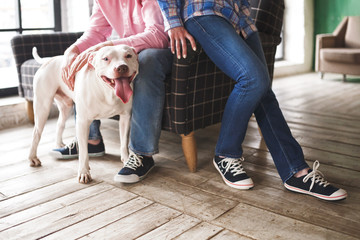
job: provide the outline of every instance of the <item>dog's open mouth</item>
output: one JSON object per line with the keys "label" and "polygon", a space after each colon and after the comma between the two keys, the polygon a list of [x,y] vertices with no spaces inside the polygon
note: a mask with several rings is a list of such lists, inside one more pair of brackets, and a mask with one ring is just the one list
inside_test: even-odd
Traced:
{"label": "dog's open mouth", "polygon": [[134,72],[134,74],[129,77],[125,77],[125,76],[113,79],[109,78],[105,76],[101,76],[102,78],[105,82],[106,83],[115,90],[115,94],[125,103],[127,103],[131,97],[133,92],[131,87],[130,84],[132,82],[136,75],[136,72]]}

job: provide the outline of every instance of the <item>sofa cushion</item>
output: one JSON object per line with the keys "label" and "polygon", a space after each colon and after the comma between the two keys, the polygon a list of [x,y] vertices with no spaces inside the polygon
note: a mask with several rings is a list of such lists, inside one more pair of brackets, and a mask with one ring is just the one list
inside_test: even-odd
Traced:
{"label": "sofa cushion", "polygon": [[346,29],[345,40],[345,47],[352,48],[360,48],[360,16],[350,16],[348,20],[347,31]]}
{"label": "sofa cushion", "polygon": [[33,79],[36,72],[40,67],[41,64],[40,64],[33,59],[32,59],[25,61],[21,66],[20,70],[21,72],[21,80],[22,84],[23,92],[25,99],[29,100],[33,100]]}
{"label": "sofa cushion", "polygon": [[320,50],[320,55],[321,59],[323,59],[327,61],[354,64],[360,64],[360,48],[356,49],[350,48],[325,48]]}

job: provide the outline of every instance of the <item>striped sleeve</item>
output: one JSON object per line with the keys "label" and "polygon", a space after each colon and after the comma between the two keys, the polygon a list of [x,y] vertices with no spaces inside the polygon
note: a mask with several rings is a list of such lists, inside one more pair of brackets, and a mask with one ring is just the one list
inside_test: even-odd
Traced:
{"label": "striped sleeve", "polygon": [[183,26],[183,23],[180,12],[181,6],[181,0],[157,0],[164,18],[165,31],[167,31],[172,28],[177,27]]}

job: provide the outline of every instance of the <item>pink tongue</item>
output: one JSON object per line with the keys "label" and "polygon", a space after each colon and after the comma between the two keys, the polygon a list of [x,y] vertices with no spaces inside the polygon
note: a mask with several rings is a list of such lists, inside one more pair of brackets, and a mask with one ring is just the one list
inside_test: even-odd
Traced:
{"label": "pink tongue", "polygon": [[130,86],[128,78],[117,78],[119,79],[115,79],[115,92],[118,97],[125,103],[127,103],[132,95],[133,92]]}

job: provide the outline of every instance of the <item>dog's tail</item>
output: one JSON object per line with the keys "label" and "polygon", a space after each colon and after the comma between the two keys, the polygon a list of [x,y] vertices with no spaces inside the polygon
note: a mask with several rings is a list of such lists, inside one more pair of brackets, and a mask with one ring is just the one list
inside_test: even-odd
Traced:
{"label": "dog's tail", "polygon": [[35,47],[33,47],[32,52],[33,57],[36,61],[37,62],[41,64],[42,64],[46,62],[46,58],[42,58],[38,55],[37,48]]}

